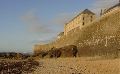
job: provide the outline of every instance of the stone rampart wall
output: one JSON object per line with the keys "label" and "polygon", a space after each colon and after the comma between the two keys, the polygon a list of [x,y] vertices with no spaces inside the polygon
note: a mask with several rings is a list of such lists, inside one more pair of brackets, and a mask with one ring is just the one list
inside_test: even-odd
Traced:
{"label": "stone rampart wall", "polygon": [[82,52],[84,52],[88,51],[89,54],[89,51],[87,50],[95,50],[96,52],[96,49],[100,51],[104,50],[108,51],[106,50],[111,50],[111,52],[114,48],[115,50],[120,49],[120,9],[117,10],[117,9],[112,12],[103,16],[102,16],[98,19],[92,23],[91,23],[82,29],[80,30],[81,29],[76,29],[71,32],[68,34],[66,35],[68,36],[63,36],[63,37],[51,43],[44,45],[40,45],[34,46],[34,49],[35,53],[36,53],[42,50],[49,50],[53,47],[62,47],[66,45],[70,45],[73,44],[78,46],[80,53],[78,54],[82,54]]}

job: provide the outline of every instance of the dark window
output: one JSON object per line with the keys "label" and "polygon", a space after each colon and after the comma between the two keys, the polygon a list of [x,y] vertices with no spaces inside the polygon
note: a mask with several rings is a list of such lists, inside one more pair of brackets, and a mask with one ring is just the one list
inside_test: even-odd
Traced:
{"label": "dark window", "polygon": [[91,15],[91,23],[92,21],[93,15],[92,17]]}
{"label": "dark window", "polygon": [[92,18],[91,21],[92,23]]}
{"label": "dark window", "polygon": [[84,25],[84,21],[83,24],[81,25]]}
{"label": "dark window", "polygon": [[91,20],[93,17],[94,16],[91,16]]}
{"label": "dark window", "polygon": [[84,16],[83,19],[84,21]]}

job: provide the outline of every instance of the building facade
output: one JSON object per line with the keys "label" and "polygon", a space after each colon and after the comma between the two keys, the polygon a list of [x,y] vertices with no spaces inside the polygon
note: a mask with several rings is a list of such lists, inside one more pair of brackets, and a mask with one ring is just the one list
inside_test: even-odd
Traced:
{"label": "building facade", "polygon": [[95,21],[96,16],[94,15],[96,14],[87,9],[84,10],[84,11],[79,14],[74,18],[66,24],[65,23],[64,30],[64,35],[67,35],[68,31],[69,33],[70,31],[75,29],[76,28],[80,28],[81,29],[82,28],[89,23],[93,22],[94,19]]}

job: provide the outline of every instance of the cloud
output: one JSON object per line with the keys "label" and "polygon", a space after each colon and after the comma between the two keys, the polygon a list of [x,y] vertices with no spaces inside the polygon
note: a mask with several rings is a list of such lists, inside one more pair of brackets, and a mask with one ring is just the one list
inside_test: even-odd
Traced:
{"label": "cloud", "polygon": [[44,34],[48,33],[52,33],[54,31],[52,29],[48,27],[49,25],[44,24],[40,19],[35,13],[36,12],[30,11],[29,11],[22,16],[22,20],[26,23],[29,30],[29,31],[34,32],[43,33],[41,34],[46,33]]}
{"label": "cloud", "polygon": [[61,27],[59,26],[62,25],[63,26],[64,24],[62,23],[68,21],[68,19],[71,15],[66,13],[64,14],[59,14],[52,19],[48,21],[44,22],[45,21],[41,21],[44,19],[38,17],[38,15],[32,10],[33,11],[29,11],[22,16],[21,17],[22,21],[26,24],[25,26],[27,27],[30,32],[34,33],[38,33],[40,37],[40,40],[39,38],[37,39],[32,40],[30,43],[35,44],[40,43],[41,44],[45,44],[53,41],[56,40],[56,37],[59,32],[62,31],[63,27]]}
{"label": "cloud", "polygon": [[95,13],[99,14],[102,8],[103,10],[106,9],[107,9],[119,2],[119,0],[94,0],[96,1],[92,4],[92,8],[91,8]]}
{"label": "cloud", "polygon": [[52,37],[50,38],[45,40],[41,39],[37,39],[32,41],[33,44],[46,44],[54,41],[58,38],[54,37]]}
{"label": "cloud", "polygon": [[[78,14],[78,12],[73,13],[67,12],[62,12],[64,13],[59,13],[57,16],[52,19],[52,23],[59,25],[64,26],[64,24],[68,22]],[[80,12],[80,11],[79,10],[79,12]]]}

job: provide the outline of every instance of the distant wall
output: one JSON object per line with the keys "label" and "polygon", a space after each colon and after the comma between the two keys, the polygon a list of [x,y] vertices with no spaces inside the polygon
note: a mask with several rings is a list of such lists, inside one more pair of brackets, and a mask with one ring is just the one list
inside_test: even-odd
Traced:
{"label": "distant wall", "polygon": [[104,52],[108,52],[108,50],[110,50],[109,52],[112,52],[112,50],[116,50],[120,49],[120,10],[119,8],[112,11],[113,12],[106,13],[106,15],[101,16],[101,17],[92,23],[89,23],[91,24],[85,26],[84,28],[80,30],[81,29],[76,29],[73,31],[72,31],[65,36],[62,37],[62,38],[55,41],[51,43],[44,45],[40,45],[34,46],[34,49],[35,53],[36,53],[42,50],[50,50],[53,46],[56,47],[62,47],[66,45],[70,45],[72,44],[77,45],[77,46],[79,50],[79,51],[78,55],[87,54],[89,55],[90,51],[93,54],[101,54],[103,51],[104,49]]}

